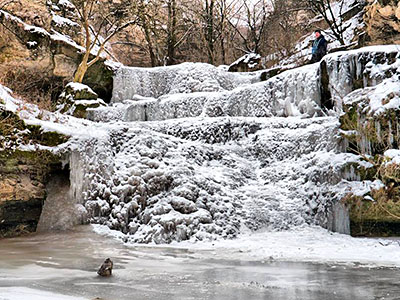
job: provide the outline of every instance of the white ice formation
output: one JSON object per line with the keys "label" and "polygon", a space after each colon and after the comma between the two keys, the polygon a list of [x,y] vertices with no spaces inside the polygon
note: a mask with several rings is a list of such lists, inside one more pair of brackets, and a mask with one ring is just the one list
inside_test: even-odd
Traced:
{"label": "white ice formation", "polygon": [[379,182],[360,182],[356,169],[371,167],[356,155],[343,152],[339,142],[338,117],[328,110],[341,107],[342,99],[354,90],[377,85],[397,72],[398,56],[397,46],[381,46],[328,55],[321,64],[313,64],[285,72],[261,83],[258,73],[236,74],[205,64],[186,63],[178,66],[148,69],[121,67],[115,77],[112,106],[91,110],[91,119],[104,129],[103,134],[75,140],[80,146],[72,157],[71,166],[79,165],[79,169],[71,168],[71,173],[78,172],[80,181],[72,183],[80,200],[86,207],[93,221],[123,232],[128,242],[160,243],[190,239],[194,240],[213,239],[220,237],[235,237],[243,231],[260,229],[281,230],[304,224],[316,224],[344,233],[349,233],[348,218],[338,200],[351,189],[366,192]]}

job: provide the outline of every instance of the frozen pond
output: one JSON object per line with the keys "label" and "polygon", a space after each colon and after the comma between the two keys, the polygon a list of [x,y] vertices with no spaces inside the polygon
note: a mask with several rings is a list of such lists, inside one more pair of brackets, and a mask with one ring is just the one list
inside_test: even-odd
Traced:
{"label": "frozen pond", "polygon": [[[400,270],[395,268],[371,268],[355,264],[342,265],[275,261],[249,261],[233,256],[229,259],[215,250],[191,250],[168,247],[127,247],[114,239],[94,234],[90,226],[80,226],[69,232],[64,233],[35,235],[19,238],[0,240],[0,300],[38,299],[51,300],[93,299],[97,297],[112,300],[141,299],[266,299],[326,300],[335,299],[400,299],[400,289],[398,282],[400,275]],[[103,260],[108,257],[114,261],[114,275],[109,278],[100,278],[95,273]]]}

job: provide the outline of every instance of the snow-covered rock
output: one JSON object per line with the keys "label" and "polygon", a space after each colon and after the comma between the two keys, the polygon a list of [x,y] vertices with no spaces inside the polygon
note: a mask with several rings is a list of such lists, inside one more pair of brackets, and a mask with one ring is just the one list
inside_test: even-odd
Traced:
{"label": "snow-covered rock", "polygon": [[252,71],[257,69],[261,69],[261,64],[260,66],[261,60],[261,55],[253,52],[252,53],[248,53],[238,59],[229,66],[228,71],[231,72],[247,72]]}
{"label": "snow-covered rock", "polygon": [[89,109],[96,108],[102,106],[106,106],[106,103],[102,99],[98,98],[97,94],[88,86],[80,83],[75,82],[71,82],[66,85],[64,90],[59,97],[57,107],[60,112],[82,118],[86,117],[87,111]]}
{"label": "snow-covered rock", "polygon": [[371,46],[355,50],[339,52],[328,55],[323,59],[322,67],[327,69],[321,73],[325,72],[328,76],[326,85],[329,85],[328,88],[333,100],[338,104],[342,103],[344,97],[351,92],[357,89],[374,86],[380,83],[387,78],[391,77],[395,74],[400,72],[399,66],[400,62],[399,48],[398,44],[397,45]]}

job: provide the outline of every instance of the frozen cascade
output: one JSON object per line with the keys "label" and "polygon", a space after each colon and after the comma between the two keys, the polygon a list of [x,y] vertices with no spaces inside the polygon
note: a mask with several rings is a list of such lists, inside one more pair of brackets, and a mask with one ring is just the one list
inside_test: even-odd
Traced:
{"label": "frozen cascade", "polygon": [[258,72],[245,74],[229,73],[222,67],[217,68],[211,65],[203,63],[185,63],[174,66],[149,68],[123,67],[118,70],[114,82],[114,86],[112,102],[120,102],[127,99],[131,99],[138,95],[156,98],[168,94],[172,94],[202,92],[218,92],[232,89],[240,85],[253,83],[260,80]]}
{"label": "frozen cascade", "polygon": [[126,239],[133,242],[167,242],[189,239],[213,239],[219,237],[234,237],[246,228],[253,230],[267,227],[278,230],[305,224],[318,224],[336,229],[329,218],[332,199],[340,198],[339,190],[335,195],[334,187],[340,180],[341,165],[334,158],[337,154],[336,143],[337,119],[331,117],[310,119],[290,118],[225,118],[181,119],[153,122],[119,123],[105,138],[85,141],[86,155],[82,155],[81,162],[88,175],[82,184],[89,184],[83,198],[93,221],[103,224],[127,234]]}
{"label": "frozen cascade", "polygon": [[[97,121],[123,120],[128,122],[133,121],[149,121],[202,116],[243,116],[247,117],[296,116],[304,115],[309,117],[321,114],[320,101],[319,64],[306,66],[289,71],[263,82],[253,82],[260,77],[260,73],[241,74],[224,72],[215,67],[205,64],[185,64],[176,66],[164,68],[162,73],[158,71],[154,73],[153,69],[124,67],[119,69],[115,78],[115,85],[113,93],[113,99],[114,107],[92,110],[89,115],[90,119]],[[172,78],[179,77],[179,81],[174,83],[174,89],[160,88],[159,82],[168,82]],[[193,78],[189,75],[183,81],[181,73],[188,74],[200,74],[204,77],[210,76],[212,80]],[[148,78],[147,86],[143,87],[143,78]],[[195,89],[187,81],[194,82]],[[129,86],[120,87],[128,82]],[[229,84],[225,83],[229,77]],[[166,76],[167,71],[172,73]],[[189,84],[190,88],[185,85]]]}
{"label": "frozen cascade", "polygon": [[[78,224],[85,222],[87,218],[87,212],[85,208],[82,204],[78,204],[76,200],[77,200],[71,192],[73,189],[70,188],[70,181],[66,172],[61,171],[57,173],[53,173],[48,184],[47,183],[46,190],[47,195],[37,228],[37,232],[45,232],[52,231],[67,230]],[[78,168],[77,170],[82,170]]]}
{"label": "frozen cascade", "polygon": [[106,225],[123,233],[126,241],[161,243],[189,239],[198,240],[222,237],[234,237],[243,231],[260,229],[281,230],[305,224],[317,224],[344,233],[349,233],[348,214],[339,201],[347,191],[346,179],[351,180],[358,176],[345,165],[349,162],[358,163],[356,155],[341,152],[338,141],[338,117],[323,117],[322,97],[331,94],[336,106],[340,107],[340,99],[357,88],[376,85],[383,80],[375,68],[384,68],[388,72],[396,72],[398,63],[397,48],[390,46],[380,46],[333,54],[326,57],[323,62],[287,71],[264,82],[257,82],[258,74],[231,74],[209,65],[188,63],[171,67],[149,69],[122,67],[115,77],[112,106],[92,110],[90,118],[98,122],[121,121],[110,123],[107,135],[75,141],[80,145],[80,168],[85,176],[75,176],[84,179],[70,184],[79,192],[92,221]]}
{"label": "frozen cascade", "polygon": [[[276,116],[281,117],[296,116],[311,117],[324,115],[322,107],[331,108],[335,106],[341,109],[341,103],[346,95],[359,88],[374,86],[382,82],[386,76],[397,72],[399,47],[395,45],[375,46],[349,51],[333,53],[325,57],[321,64],[308,65],[284,72],[263,82],[259,82],[260,72],[240,74],[227,72],[222,68],[200,63],[187,63],[170,67],[146,68],[120,67],[115,77],[112,102],[114,106],[91,110],[88,117],[95,121],[150,121],[189,117],[208,116],[212,117],[221,116],[267,117]],[[334,103],[330,105],[327,98],[333,99]]]}
{"label": "frozen cascade", "polygon": [[378,46],[372,46],[354,50],[334,53],[325,57],[320,67],[325,68],[329,78],[328,87],[326,87],[337,105],[340,106],[343,98],[351,92],[359,88],[372,87],[377,85],[387,78],[392,76],[396,72],[399,67],[399,55],[400,47],[397,45],[382,45]]}

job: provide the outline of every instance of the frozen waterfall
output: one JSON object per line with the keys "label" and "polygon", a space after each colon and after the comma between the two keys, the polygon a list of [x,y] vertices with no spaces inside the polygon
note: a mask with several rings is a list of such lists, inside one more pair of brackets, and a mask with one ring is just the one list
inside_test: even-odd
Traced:
{"label": "frozen waterfall", "polygon": [[356,155],[341,152],[338,130],[339,124],[337,116],[330,109],[340,109],[342,97],[356,89],[377,84],[382,80],[370,62],[389,66],[397,56],[397,48],[386,46],[337,53],[327,56],[321,64],[314,64],[284,72],[263,82],[259,81],[260,73],[237,74],[205,64],[186,63],[181,65],[148,69],[121,67],[115,77],[112,106],[91,110],[89,117],[101,126],[106,134],[77,141],[80,145],[80,168],[85,176],[78,182],[71,182],[76,191],[82,191],[81,196],[92,221],[122,232],[126,241],[147,243],[151,242],[160,243],[190,239],[197,240],[234,237],[244,231],[261,229],[278,230],[309,224],[320,225],[335,231],[350,233],[346,209],[338,202],[346,194],[348,174],[346,163],[358,161]]}

